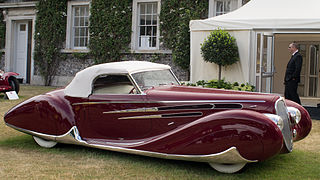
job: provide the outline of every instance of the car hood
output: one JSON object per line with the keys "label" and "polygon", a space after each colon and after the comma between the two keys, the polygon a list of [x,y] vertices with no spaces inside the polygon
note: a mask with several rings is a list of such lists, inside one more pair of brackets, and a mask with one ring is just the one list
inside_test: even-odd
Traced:
{"label": "car hood", "polygon": [[185,86],[160,86],[149,89],[145,92],[150,100],[151,99],[166,100],[170,101],[177,100],[188,100],[192,101],[201,100],[214,100],[235,101],[239,101],[244,102],[249,101],[270,102],[274,102],[280,98],[281,96],[277,94],[270,94],[264,93],[250,92],[230,90],[226,90],[210,88],[195,87]]}

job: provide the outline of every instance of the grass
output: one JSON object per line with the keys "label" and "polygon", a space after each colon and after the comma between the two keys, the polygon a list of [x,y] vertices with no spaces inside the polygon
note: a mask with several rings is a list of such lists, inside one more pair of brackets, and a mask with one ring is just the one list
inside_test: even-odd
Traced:
{"label": "grass", "polygon": [[20,100],[9,101],[0,96],[0,179],[66,179],[70,180],[75,179],[157,179],[225,179],[229,180],[240,179],[320,179],[320,121],[313,120],[313,127],[309,136],[303,140],[294,144],[294,151],[289,154],[282,154],[263,162],[247,164],[245,168],[240,172],[235,174],[222,174],[215,171],[206,163],[189,162],[160,159],[107,151],[79,146],[74,145],[58,144],[55,148],[49,149],[42,148],[35,144],[31,136],[22,133],[5,126],[3,119],[4,115],[11,107],[28,98],[54,89],[53,87],[33,86],[21,85]]}

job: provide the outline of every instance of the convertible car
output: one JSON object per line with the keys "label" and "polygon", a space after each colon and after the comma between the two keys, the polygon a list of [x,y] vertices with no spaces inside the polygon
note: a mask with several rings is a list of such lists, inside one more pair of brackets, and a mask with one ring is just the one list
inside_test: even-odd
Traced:
{"label": "convertible car", "polygon": [[31,98],[14,107],[6,113],[4,118],[6,125],[25,133],[32,135],[36,143],[43,147],[50,148],[59,143],[75,144],[115,151],[162,158],[202,162],[206,162],[219,172],[232,173],[239,171],[248,163],[262,161],[281,153],[290,153],[293,149],[293,142],[300,140],[307,136],[311,129],[311,120],[307,111],[301,106],[278,95],[182,86],[168,65],[139,61],[124,61],[91,66],[77,73],[71,83],[64,88]]}
{"label": "convertible car", "polygon": [[20,74],[13,72],[7,72],[5,73],[4,71],[0,70],[0,92],[15,91],[18,95],[19,89],[19,82],[16,78],[15,76],[17,76]]}

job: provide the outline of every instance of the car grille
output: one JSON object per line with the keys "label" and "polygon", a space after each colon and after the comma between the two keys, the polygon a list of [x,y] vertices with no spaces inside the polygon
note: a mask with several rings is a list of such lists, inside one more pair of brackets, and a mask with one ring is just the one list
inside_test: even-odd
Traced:
{"label": "car grille", "polygon": [[291,152],[293,147],[293,137],[291,129],[291,123],[290,121],[288,112],[285,104],[283,99],[281,97],[276,103],[276,105],[275,106],[277,115],[279,115],[283,120],[284,126],[282,130],[283,137],[284,139],[284,143],[288,151]]}

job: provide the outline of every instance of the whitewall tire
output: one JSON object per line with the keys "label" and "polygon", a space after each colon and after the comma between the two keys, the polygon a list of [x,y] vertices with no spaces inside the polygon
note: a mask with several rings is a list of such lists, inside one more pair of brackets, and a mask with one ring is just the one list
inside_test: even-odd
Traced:
{"label": "whitewall tire", "polygon": [[33,138],[38,145],[45,148],[50,148],[54,147],[57,143],[58,142],[46,140],[35,136],[33,136]]}
{"label": "whitewall tire", "polygon": [[225,173],[234,173],[240,171],[246,164],[246,163],[230,164],[213,163],[209,163],[211,167],[218,171],[218,172]]}

